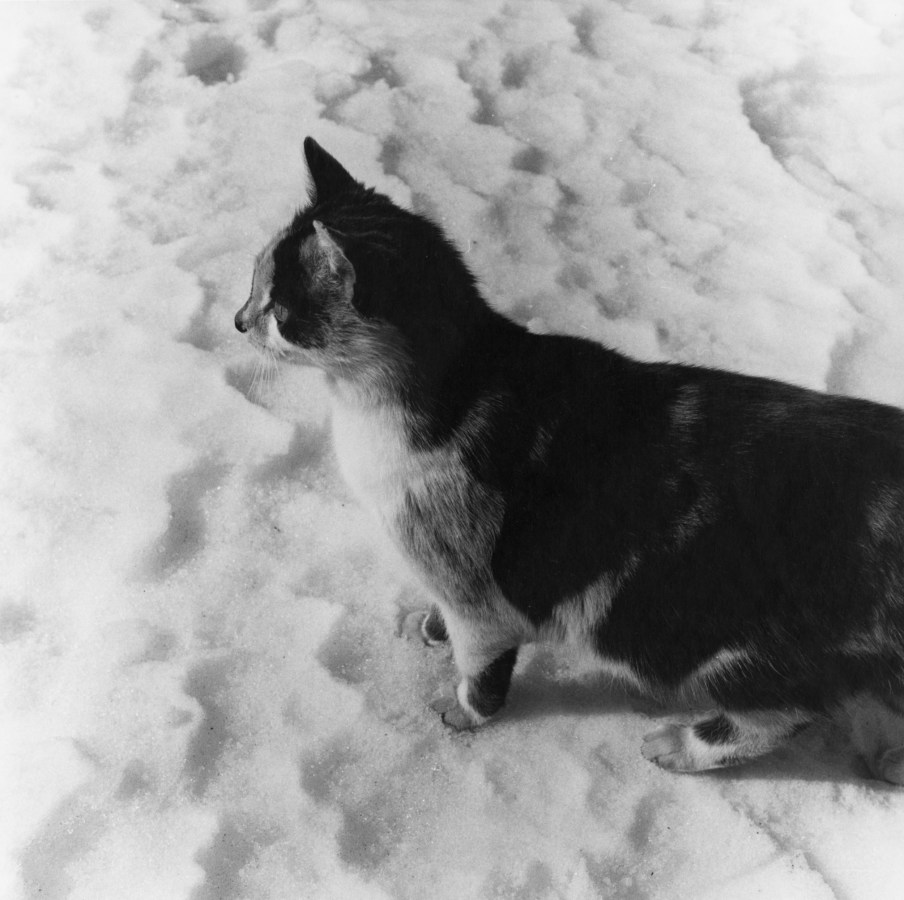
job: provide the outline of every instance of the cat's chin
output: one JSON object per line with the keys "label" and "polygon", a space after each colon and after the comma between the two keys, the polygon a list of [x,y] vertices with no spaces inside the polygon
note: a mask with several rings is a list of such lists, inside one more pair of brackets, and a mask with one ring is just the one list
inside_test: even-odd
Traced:
{"label": "cat's chin", "polygon": [[259,348],[263,353],[278,363],[307,368],[313,368],[329,373],[329,358],[325,359],[324,352],[314,348],[306,348],[284,340],[276,344],[270,342]]}
{"label": "cat's chin", "polygon": [[275,320],[271,318],[266,327],[250,332],[248,336],[250,342],[258,352],[272,360],[289,362],[294,364],[318,366],[320,362],[315,358],[316,352],[300,346],[286,339],[279,331],[275,324]]}
{"label": "cat's chin", "polygon": [[322,362],[316,358],[315,353],[293,345],[283,346],[275,346],[268,342],[254,345],[261,355],[278,364],[286,364],[305,367],[323,368]]}

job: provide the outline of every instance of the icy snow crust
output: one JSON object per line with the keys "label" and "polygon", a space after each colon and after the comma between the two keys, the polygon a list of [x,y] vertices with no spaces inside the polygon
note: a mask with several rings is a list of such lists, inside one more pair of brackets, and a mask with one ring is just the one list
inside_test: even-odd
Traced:
{"label": "icy snow crust", "polygon": [[0,897],[231,900],[242,898],[900,898],[904,889],[904,794],[865,779],[842,733],[814,728],[783,752],[742,769],[698,777],[663,774],[639,756],[640,739],[667,711],[609,684],[590,666],[545,648],[523,653],[505,716],[477,734],[448,734],[426,702],[453,674],[448,656],[396,638],[396,617],[425,599],[338,482],[326,433],[326,398],[318,373],[300,370],[265,379],[231,319],[248,292],[253,255],[304,198],[301,140],[310,133],[359,177],[445,225],[499,309],[534,328],[583,334],[644,358],[701,362],[904,405],[904,11],[898,0],[626,0],[615,2],[362,0],[122,2],[0,5],[1,202],[0,413],[3,573],[0,602]]}

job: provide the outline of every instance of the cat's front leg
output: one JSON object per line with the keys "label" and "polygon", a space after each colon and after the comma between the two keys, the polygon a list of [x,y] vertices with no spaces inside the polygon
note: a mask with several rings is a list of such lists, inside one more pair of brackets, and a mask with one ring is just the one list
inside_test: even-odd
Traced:
{"label": "cat's front leg", "polygon": [[462,677],[454,691],[442,690],[430,705],[440,714],[445,725],[457,730],[473,729],[481,725],[502,708],[507,696],[518,651],[517,644],[507,647],[497,639],[490,641],[487,635],[479,635],[473,625],[458,620],[453,616],[447,616],[446,620],[456,665]]}
{"label": "cat's front leg", "polygon": [[443,723],[456,730],[472,729],[480,726],[501,709],[505,702],[519,648],[513,647],[493,659],[476,675],[462,677],[454,691],[441,691],[431,704],[432,709],[440,713]]}

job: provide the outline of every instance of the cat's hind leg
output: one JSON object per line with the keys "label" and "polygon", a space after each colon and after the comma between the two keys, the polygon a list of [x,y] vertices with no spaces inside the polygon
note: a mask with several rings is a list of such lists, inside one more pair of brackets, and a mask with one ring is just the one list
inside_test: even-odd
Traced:
{"label": "cat's hind leg", "polygon": [[666,770],[680,772],[694,772],[734,765],[770,752],[812,720],[812,714],[799,710],[781,710],[737,712],[724,710],[715,712],[692,724],[669,723],[646,735],[642,748],[643,756]]}

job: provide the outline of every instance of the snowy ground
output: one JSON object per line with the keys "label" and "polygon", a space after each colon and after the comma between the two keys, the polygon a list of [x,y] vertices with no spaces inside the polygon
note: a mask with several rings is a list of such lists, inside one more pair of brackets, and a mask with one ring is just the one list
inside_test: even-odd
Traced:
{"label": "snowy ground", "polygon": [[450,659],[394,637],[396,615],[423,600],[337,480],[326,433],[324,392],[317,373],[293,370],[273,385],[255,380],[255,357],[231,324],[249,289],[252,256],[305,195],[300,143],[310,133],[361,178],[444,223],[497,306],[532,327],[590,335],[641,357],[702,362],[904,405],[904,17],[901,0],[275,0],[0,4],[0,272],[0,416],[3,574],[0,604],[0,898],[267,900],[271,898],[899,898],[904,892],[904,794],[865,779],[842,734],[824,727],[749,768],[700,777],[665,775],[639,757],[640,738],[665,711],[613,687],[563,654],[539,648],[522,656],[506,715],[475,735],[447,734],[426,701],[451,675]]}

